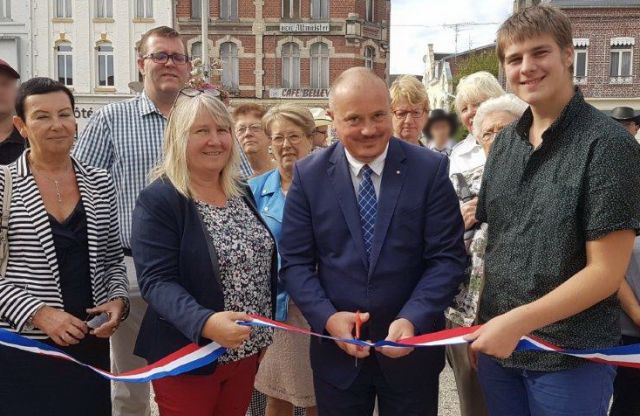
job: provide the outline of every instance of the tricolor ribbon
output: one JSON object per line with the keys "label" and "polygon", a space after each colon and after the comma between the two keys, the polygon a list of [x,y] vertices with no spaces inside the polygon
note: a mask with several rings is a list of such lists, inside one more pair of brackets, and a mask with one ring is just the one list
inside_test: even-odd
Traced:
{"label": "tricolor ribbon", "polygon": [[[225,348],[213,342],[204,346],[193,344],[188,345],[152,364],[138,369],[118,374],[117,375],[81,362],[56,348],[38,341],[27,338],[16,333],[0,329],[0,345],[53,358],[66,360],[88,368],[108,380],[135,383],[147,382],[169,376],[182,374],[214,362],[225,352]],[[456,328],[417,336],[398,341],[383,341],[373,342],[356,339],[347,339],[321,334],[256,315],[251,315],[252,320],[238,323],[242,325],[256,327],[266,327],[368,347],[416,348],[463,344],[467,343],[463,336],[473,333],[480,326]],[[640,368],[640,344],[588,350],[572,350],[559,348],[535,337],[523,336],[515,350],[527,350],[552,352],[581,358],[595,362],[624,367]]]}

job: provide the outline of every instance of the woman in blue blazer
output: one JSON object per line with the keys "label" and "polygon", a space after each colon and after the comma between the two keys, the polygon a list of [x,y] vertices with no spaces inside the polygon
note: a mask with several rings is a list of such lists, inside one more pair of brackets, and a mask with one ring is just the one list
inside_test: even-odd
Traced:
{"label": "woman in blue blazer", "polygon": [[[270,137],[272,150],[277,164],[277,168],[249,181],[259,211],[278,242],[280,236],[285,198],[292,180],[293,168],[296,161],[306,156],[311,152],[313,145],[312,139],[315,128],[315,123],[312,115],[308,109],[291,104],[284,104],[273,107],[263,116],[263,126]],[[293,406],[305,408],[307,416],[316,414],[311,368],[309,358],[309,338],[297,334],[279,331],[274,334],[273,345],[269,347],[256,377],[255,388],[268,396],[266,416],[293,414]],[[297,307],[290,300],[283,288],[278,285],[276,319],[295,326],[308,328],[308,324]]]}
{"label": "woman in blue blazer", "polygon": [[277,273],[277,259],[275,241],[256,209],[250,190],[239,181],[240,154],[231,130],[232,119],[221,101],[208,91],[182,90],[170,116],[165,133],[164,159],[151,175],[155,179],[139,196],[133,215],[131,246],[142,296],[149,306],[142,323],[135,350],[136,354],[152,362],[169,354],[190,343],[205,344],[213,341],[228,349],[216,362],[186,375],[170,377],[154,381],[155,399],[162,415],[244,416],[249,402],[260,355],[271,342],[271,330],[264,328],[250,328],[237,324],[238,320],[249,319],[248,313],[270,316],[274,314]]}

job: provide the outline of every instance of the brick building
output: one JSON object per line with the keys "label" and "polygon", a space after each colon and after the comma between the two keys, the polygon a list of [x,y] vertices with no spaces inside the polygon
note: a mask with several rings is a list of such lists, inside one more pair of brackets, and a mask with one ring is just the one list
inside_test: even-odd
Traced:
{"label": "brick building", "polygon": [[640,110],[640,0],[549,0],[542,3],[549,3],[562,9],[572,20],[575,52],[574,67],[574,80],[580,87],[588,101],[601,110],[609,110],[617,106],[626,105]]}
{"label": "brick building", "polygon": [[[208,46],[210,56],[222,63],[221,82],[232,94],[234,104],[249,99],[262,99],[265,105],[287,100],[302,101],[310,105],[325,105],[330,84],[343,70],[355,66],[368,66],[383,78],[388,78],[390,0],[209,0],[210,13]],[[175,27],[183,35],[191,56],[200,56],[202,49],[200,18],[201,0],[177,0],[175,8]]]}

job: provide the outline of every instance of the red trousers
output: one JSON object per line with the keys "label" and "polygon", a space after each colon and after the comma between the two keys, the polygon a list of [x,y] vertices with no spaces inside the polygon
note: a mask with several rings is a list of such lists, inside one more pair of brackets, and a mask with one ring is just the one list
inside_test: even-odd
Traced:
{"label": "red trousers", "polygon": [[258,364],[258,354],[248,358],[218,366],[214,373],[210,375],[183,375],[163,378],[152,382],[155,394],[155,400],[158,405],[161,416],[244,416],[250,403],[251,395]]}

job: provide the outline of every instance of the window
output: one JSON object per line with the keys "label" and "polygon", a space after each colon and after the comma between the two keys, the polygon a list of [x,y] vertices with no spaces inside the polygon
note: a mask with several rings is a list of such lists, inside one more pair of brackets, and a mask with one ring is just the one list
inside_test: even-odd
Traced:
{"label": "window", "polygon": [[191,58],[193,59],[202,57],[202,42],[193,42],[191,49]]}
{"label": "window", "polygon": [[375,50],[373,47],[369,46],[365,48],[365,67],[372,70],[374,69]]}
{"label": "window", "polygon": [[220,0],[220,19],[225,20],[238,20],[238,7],[237,0]]}
{"label": "window", "polygon": [[11,18],[11,0],[0,0],[0,20],[10,20]]}
{"label": "window", "polygon": [[369,22],[373,22],[375,19],[374,12],[375,14],[374,5],[375,0],[365,0],[365,20]]}
{"label": "window", "polygon": [[282,7],[282,14],[283,18],[293,19],[300,18],[300,0],[283,0]]}
{"label": "window", "polygon": [[113,48],[110,43],[99,43],[96,48],[97,52],[98,86],[104,87],[105,86],[114,86],[114,61]]}
{"label": "window", "polygon": [[55,18],[72,18],[72,13],[71,0],[55,0]]}
{"label": "window", "polygon": [[135,0],[135,18],[153,18],[153,0]]}
{"label": "window", "polygon": [[632,75],[632,51],[631,47],[612,47],[611,52],[610,77],[614,78],[631,77]]}
{"label": "window", "polygon": [[113,0],[96,0],[96,18],[113,18]]}
{"label": "window", "polygon": [[67,86],[73,86],[72,49],[70,42],[61,42],[55,47],[56,71],[56,79],[63,84]]}
{"label": "window", "polygon": [[191,18],[194,19],[199,19],[201,18],[201,14],[202,6],[201,0],[191,0]]}
{"label": "window", "polygon": [[575,47],[574,64],[574,77],[576,82],[580,83],[585,81],[587,73],[587,48],[581,48]]}
{"label": "window", "polygon": [[226,42],[221,45],[220,54],[222,65],[222,83],[225,88],[232,90],[237,90],[239,86],[239,73],[238,50],[236,45],[231,42]]}
{"label": "window", "polygon": [[282,88],[300,88],[300,51],[299,46],[295,43],[287,43],[283,45],[282,54]]}
{"label": "window", "polygon": [[311,56],[311,88],[329,88],[329,50],[327,45],[323,43],[316,43],[311,46],[310,54]]}
{"label": "window", "polygon": [[329,0],[311,0],[311,18],[316,20],[327,19],[329,18]]}

